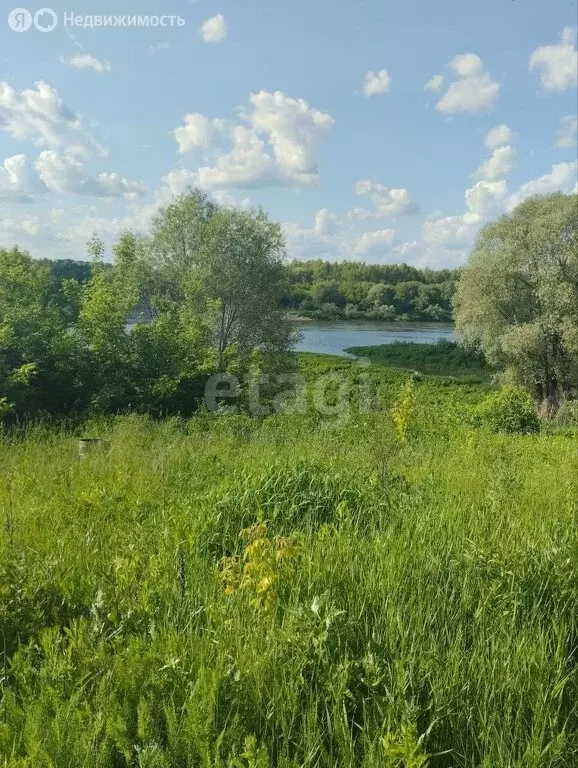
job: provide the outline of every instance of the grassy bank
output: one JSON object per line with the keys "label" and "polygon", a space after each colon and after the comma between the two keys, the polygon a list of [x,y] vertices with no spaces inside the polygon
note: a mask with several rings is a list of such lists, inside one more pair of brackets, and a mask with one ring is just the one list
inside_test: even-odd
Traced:
{"label": "grassy bank", "polygon": [[[315,413],[254,419],[239,415],[154,422],[135,415],[87,425],[86,431],[106,437],[109,445],[80,461],[73,435],[39,427],[0,442],[0,507],[2,511],[0,619],[4,649],[0,727],[0,754],[9,768],[144,766],[251,768],[312,766],[542,768],[574,765],[578,747],[575,436],[564,434],[504,436],[470,428],[464,414],[485,392],[482,384],[423,375],[401,433],[389,414],[407,374],[401,370],[373,367],[376,411],[355,411],[337,429]],[[355,380],[361,367],[354,362],[310,355],[300,358],[309,381],[329,372]]]}
{"label": "grassy bank", "polygon": [[352,347],[345,350],[351,354],[368,359],[372,364],[414,370],[426,374],[467,378],[474,381],[487,382],[491,379],[492,371],[481,357],[460,347],[454,342],[440,340],[435,344],[428,344],[404,342],[383,345]]}

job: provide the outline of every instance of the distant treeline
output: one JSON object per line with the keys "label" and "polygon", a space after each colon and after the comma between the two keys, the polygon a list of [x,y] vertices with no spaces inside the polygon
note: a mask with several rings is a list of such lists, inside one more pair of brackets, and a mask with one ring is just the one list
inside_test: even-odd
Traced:
{"label": "distant treeline", "polygon": [[287,266],[287,282],[283,291],[282,301],[285,308],[298,311],[302,315],[318,319],[347,319],[449,321],[452,317],[452,299],[458,277],[458,270],[445,269],[441,270],[419,269],[405,264],[379,265],[351,262],[332,263],[318,260],[304,262],[294,261]]}
{"label": "distant treeline", "polygon": [[38,259],[37,261],[49,269],[55,284],[59,289],[66,280],[76,280],[81,286],[90,280],[92,265],[90,261],[81,261],[70,259],[60,259],[56,260],[44,259]]}
{"label": "distant treeline", "polygon": [[[304,262],[294,261],[286,267],[286,279],[282,288],[281,304],[284,308],[297,311],[304,316],[319,319],[347,319],[449,321],[452,317],[451,301],[458,276],[458,270],[441,270],[419,269],[406,264],[376,265],[352,262],[333,263],[318,260]],[[90,262],[67,260],[45,261],[59,287],[65,279],[74,279],[82,285],[90,279],[91,267]]]}

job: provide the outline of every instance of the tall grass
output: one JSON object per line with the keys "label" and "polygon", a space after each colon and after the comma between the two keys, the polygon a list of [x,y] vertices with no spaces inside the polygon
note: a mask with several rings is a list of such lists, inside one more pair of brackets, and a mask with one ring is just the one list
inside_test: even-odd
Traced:
{"label": "tall grass", "polygon": [[[9,768],[201,766],[207,768],[330,766],[541,768],[576,765],[578,734],[577,510],[574,438],[570,434],[496,435],[469,428],[449,405],[473,397],[470,389],[433,384],[416,388],[417,410],[402,442],[387,409],[355,416],[339,430],[321,429],[308,416],[275,416],[260,421],[238,416],[157,422],[130,416],[92,426],[111,443],[85,460],[78,459],[74,437],[66,432],[33,428],[0,444],[0,508],[2,515],[0,602],[2,701],[0,712],[0,755]],[[223,570],[234,562],[246,578],[226,586]],[[291,556],[276,556],[286,539],[291,541]]]}

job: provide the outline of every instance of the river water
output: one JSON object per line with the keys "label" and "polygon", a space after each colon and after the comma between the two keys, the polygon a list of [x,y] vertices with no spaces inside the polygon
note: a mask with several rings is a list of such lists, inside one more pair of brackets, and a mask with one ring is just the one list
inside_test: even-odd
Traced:
{"label": "river water", "polygon": [[442,323],[397,322],[393,323],[361,321],[336,322],[326,321],[309,321],[297,325],[303,337],[295,349],[300,352],[311,352],[347,356],[344,350],[349,347],[389,344],[399,342],[435,343],[441,339],[451,341],[455,340],[454,330],[452,324]]}

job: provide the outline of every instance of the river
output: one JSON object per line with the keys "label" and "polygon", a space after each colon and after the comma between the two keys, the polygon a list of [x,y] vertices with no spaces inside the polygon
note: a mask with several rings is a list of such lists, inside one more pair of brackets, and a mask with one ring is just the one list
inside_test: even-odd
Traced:
{"label": "river", "polygon": [[297,325],[303,336],[295,349],[300,352],[313,352],[344,356],[349,356],[344,351],[347,347],[380,345],[401,342],[435,343],[441,339],[451,341],[455,340],[453,325],[446,323],[392,322],[349,321],[345,322],[319,321],[308,321]]}

